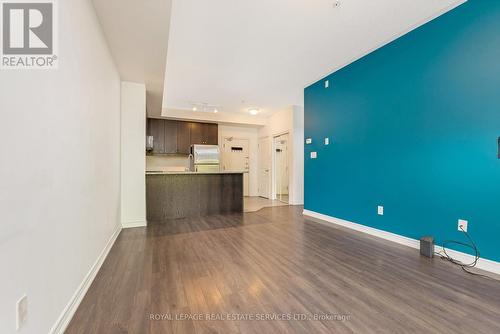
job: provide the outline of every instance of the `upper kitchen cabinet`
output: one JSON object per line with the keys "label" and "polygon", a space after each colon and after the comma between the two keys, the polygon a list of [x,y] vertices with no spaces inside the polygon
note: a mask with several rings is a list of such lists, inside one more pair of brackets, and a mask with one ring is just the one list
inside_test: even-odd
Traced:
{"label": "upper kitchen cabinet", "polygon": [[218,124],[202,123],[191,123],[191,145],[197,144],[208,145],[218,145]]}
{"label": "upper kitchen cabinet", "polygon": [[214,124],[190,122],[148,118],[147,123],[147,136],[153,136],[153,148],[150,154],[177,154],[188,155],[190,152],[190,146],[195,144],[210,145],[218,145],[218,125]]}
{"label": "upper kitchen cabinet", "polygon": [[201,123],[190,123],[190,141],[191,145],[200,144],[204,144],[203,139],[203,124]]}
{"label": "upper kitchen cabinet", "polygon": [[148,153],[155,154],[178,154],[177,143],[177,122],[168,120],[148,118],[147,123],[147,135],[153,137],[153,149]]}
{"label": "upper kitchen cabinet", "polygon": [[178,146],[178,123],[181,123],[176,121],[166,120],[165,123],[165,153],[168,154],[177,154],[179,153]]}
{"label": "upper kitchen cabinet", "polygon": [[149,153],[156,154],[165,154],[165,121],[160,119],[156,119],[148,118],[147,127],[147,132],[148,136],[153,136],[153,149]]}
{"label": "upper kitchen cabinet", "polygon": [[190,152],[190,144],[191,146],[190,137],[190,123],[186,122],[182,122],[181,121],[177,122],[177,153],[180,154],[189,154]]}
{"label": "upper kitchen cabinet", "polygon": [[218,145],[218,125],[216,124],[204,124],[203,136],[204,140],[207,145]]}

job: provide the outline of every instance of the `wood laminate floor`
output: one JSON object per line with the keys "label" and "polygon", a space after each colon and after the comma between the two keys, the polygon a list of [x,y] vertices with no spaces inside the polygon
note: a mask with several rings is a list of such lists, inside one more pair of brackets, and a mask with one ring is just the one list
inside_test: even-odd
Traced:
{"label": "wood laminate floor", "polygon": [[340,227],[312,222],[301,216],[302,207],[283,206],[263,209],[259,212],[154,223],[145,228],[123,230],[67,329],[66,333],[105,334],[122,333],[153,334],[174,333],[469,333],[500,333],[500,283],[469,275],[447,262],[420,257],[418,251]]}

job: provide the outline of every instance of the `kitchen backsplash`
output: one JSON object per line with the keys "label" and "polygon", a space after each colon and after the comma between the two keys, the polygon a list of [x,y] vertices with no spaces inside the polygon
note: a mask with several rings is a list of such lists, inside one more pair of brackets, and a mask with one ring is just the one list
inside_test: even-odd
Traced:
{"label": "kitchen backsplash", "polygon": [[182,171],[189,167],[189,158],[186,156],[161,156],[158,155],[154,156],[146,156],[146,171]]}

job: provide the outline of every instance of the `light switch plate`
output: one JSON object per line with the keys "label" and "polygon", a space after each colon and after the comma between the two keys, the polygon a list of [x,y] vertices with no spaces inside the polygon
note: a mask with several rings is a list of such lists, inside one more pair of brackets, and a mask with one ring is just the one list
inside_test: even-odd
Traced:
{"label": "light switch plate", "polygon": [[329,138],[325,138],[324,140],[324,144],[327,145],[329,145]]}
{"label": "light switch plate", "polygon": [[316,159],[317,157],[317,152],[311,152],[310,156],[312,160],[313,159]]}
{"label": "light switch plate", "polygon": [[329,88],[329,80],[326,80],[325,83],[325,88]]}
{"label": "light switch plate", "polygon": [[460,219],[458,220],[458,224],[457,228],[459,232],[460,230],[462,233],[462,230],[466,232],[467,232],[468,226],[468,221],[466,220]]}
{"label": "light switch plate", "polygon": [[311,144],[312,143],[312,139],[311,138],[307,138],[306,140],[306,144]]}
{"label": "light switch plate", "polygon": [[378,206],[377,211],[378,215],[382,215],[380,216],[384,215],[384,207],[382,206]]}

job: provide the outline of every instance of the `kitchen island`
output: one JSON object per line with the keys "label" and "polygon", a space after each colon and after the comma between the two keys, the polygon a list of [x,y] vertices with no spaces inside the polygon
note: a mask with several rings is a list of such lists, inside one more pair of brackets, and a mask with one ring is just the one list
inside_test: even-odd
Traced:
{"label": "kitchen island", "polygon": [[243,173],[239,172],[200,173],[196,172],[146,172],[146,190],[147,218],[148,222],[161,222],[165,220],[228,213],[243,213]]}

